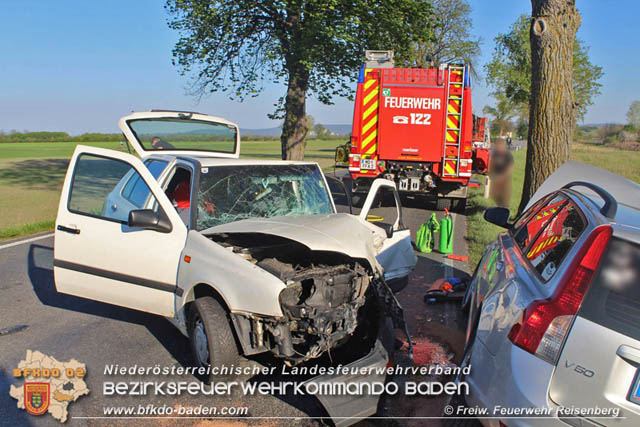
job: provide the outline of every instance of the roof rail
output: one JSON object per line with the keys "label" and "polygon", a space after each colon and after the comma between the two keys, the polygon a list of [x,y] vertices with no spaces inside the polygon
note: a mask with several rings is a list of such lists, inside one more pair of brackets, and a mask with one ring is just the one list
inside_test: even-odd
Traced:
{"label": "roof rail", "polygon": [[608,192],[599,186],[592,183],[581,181],[574,181],[565,185],[562,189],[569,189],[573,187],[579,186],[588,188],[598,194],[603,200],[605,202],[603,206],[600,211],[604,216],[610,219],[614,219],[617,211],[617,202],[615,198]]}
{"label": "roof rail", "polygon": [[161,109],[152,109],[149,111],[154,112],[164,112],[175,113],[194,114],[204,114],[202,113],[191,111],[177,110]]}

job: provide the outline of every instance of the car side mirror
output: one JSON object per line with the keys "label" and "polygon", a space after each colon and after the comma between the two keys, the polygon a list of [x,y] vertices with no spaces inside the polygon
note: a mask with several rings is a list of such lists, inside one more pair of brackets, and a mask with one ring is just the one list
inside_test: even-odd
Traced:
{"label": "car side mirror", "polygon": [[157,212],[151,209],[141,209],[137,210],[133,210],[129,212],[128,221],[128,226],[131,227],[139,228],[156,231],[164,233],[168,233],[172,231],[172,226],[165,212],[161,209]]}
{"label": "car side mirror", "polygon": [[393,224],[386,223],[382,222],[373,222],[371,223],[381,228],[385,231],[387,238],[389,238],[393,237],[394,232],[394,228]]}
{"label": "car side mirror", "polygon": [[383,227],[386,233],[388,239],[389,238],[393,237],[394,232],[393,225],[394,224],[385,224],[385,226]]}
{"label": "car side mirror", "polygon": [[484,212],[484,219],[489,222],[504,228],[510,228],[509,220],[510,216],[510,211],[508,208],[500,207],[488,207]]}

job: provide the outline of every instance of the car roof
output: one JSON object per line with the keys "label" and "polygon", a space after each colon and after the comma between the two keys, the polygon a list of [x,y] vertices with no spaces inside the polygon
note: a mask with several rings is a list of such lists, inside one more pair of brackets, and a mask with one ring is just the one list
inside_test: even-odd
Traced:
{"label": "car roof", "polygon": [[[265,165],[317,165],[317,162],[307,161],[290,161],[271,159],[259,159],[243,158],[239,159],[231,158],[219,158],[191,155],[180,155],[181,158],[191,158],[197,160],[203,167],[226,166]],[[160,157],[172,158],[177,157],[169,154],[165,155],[154,153],[153,158],[162,158]]]}
{"label": "car roof", "polygon": [[[545,195],[559,190],[571,182],[582,181],[597,185],[611,194],[616,201],[618,206],[615,217],[606,221],[612,223],[630,226],[635,228],[640,227],[640,185],[615,173],[590,165],[573,161],[568,161],[547,178],[534,194],[527,206],[528,208]],[[604,201],[598,194],[588,188],[580,186],[572,186],[571,191],[579,194],[590,201],[595,211],[603,207]]]}

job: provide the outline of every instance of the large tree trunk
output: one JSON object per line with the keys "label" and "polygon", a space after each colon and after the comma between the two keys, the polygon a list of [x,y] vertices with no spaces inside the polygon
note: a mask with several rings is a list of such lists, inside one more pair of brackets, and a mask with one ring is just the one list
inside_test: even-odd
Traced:
{"label": "large tree trunk", "polygon": [[575,6],[575,0],[531,0],[532,10],[530,37],[532,56],[532,72],[528,140],[524,186],[519,211],[523,210],[534,193],[549,175],[569,159],[571,142],[576,120],[576,108],[573,85],[573,47],[577,30],[581,21],[580,16]]}
{"label": "large tree trunk", "polygon": [[283,160],[303,160],[306,143],[306,138],[309,130],[306,121],[306,94],[308,87],[308,71],[302,66],[291,66],[289,70],[288,88],[285,100],[285,115],[281,137],[282,157]]}

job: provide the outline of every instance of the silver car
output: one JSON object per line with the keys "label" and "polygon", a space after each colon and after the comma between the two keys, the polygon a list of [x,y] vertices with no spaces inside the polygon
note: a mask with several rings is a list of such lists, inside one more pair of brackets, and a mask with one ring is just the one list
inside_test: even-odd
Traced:
{"label": "silver car", "polygon": [[484,425],[566,425],[581,426],[598,425],[639,426],[640,419],[640,186],[615,174],[584,164],[569,162],[550,177],[534,196],[525,212],[512,224],[508,223],[509,211],[503,208],[489,208],[484,219],[508,229],[486,248],[465,298],[470,310],[463,366],[470,366],[468,375],[458,379],[470,385],[465,406],[453,399],[454,415],[459,415],[471,407]]}

